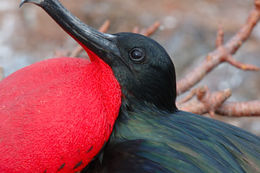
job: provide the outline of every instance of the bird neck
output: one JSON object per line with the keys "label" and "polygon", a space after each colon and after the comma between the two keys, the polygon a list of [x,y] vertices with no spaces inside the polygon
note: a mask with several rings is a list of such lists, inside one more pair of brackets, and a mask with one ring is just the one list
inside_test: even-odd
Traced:
{"label": "bird neck", "polygon": [[[157,109],[164,110],[171,112],[175,111],[177,108],[175,103],[176,99],[176,89],[175,82],[171,82],[165,83],[165,80],[157,80],[150,83],[148,82],[145,82],[150,84],[148,85],[139,87],[139,86],[135,87],[131,87],[131,84],[127,84],[127,86],[121,85],[122,96],[122,101],[125,105],[122,104],[122,106],[126,106],[126,110],[131,110],[135,108],[140,107],[140,105],[142,105],[146,107],[156,107]],[[120,81],[118,82],[121,84]]]}
{"label": "bird neck", "polygon": [[110,139],[110,142],[115,143],[122,141],[126,139],[130,140],[131,139],[138,139],[142,133],[149,131],[152,131],[155,123],[156,125],[163,115],[164,116],[172,115],[174,112],[178,111],[177,108],[173,111],[170,111],[165,109],[161,109],[150,103],[141,102],[135,99],[129,99],[123,98],[118,118],[115,123],[114,129]]}

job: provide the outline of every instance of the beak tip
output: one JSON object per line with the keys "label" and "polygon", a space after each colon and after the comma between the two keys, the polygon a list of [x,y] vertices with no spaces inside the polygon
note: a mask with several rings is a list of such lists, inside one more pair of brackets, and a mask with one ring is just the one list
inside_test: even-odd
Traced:
{"label": "beak tip", "polygon": [[45,0],[21,0],[21,2],[19,6],[20,9],[25,3],[32,3],[38,5],[39,5]]}
{"label": "beak tip", "polygon": [[19,6],[20,9],[23,5],[23,4],[27,3],[27,0],[22,0]]}

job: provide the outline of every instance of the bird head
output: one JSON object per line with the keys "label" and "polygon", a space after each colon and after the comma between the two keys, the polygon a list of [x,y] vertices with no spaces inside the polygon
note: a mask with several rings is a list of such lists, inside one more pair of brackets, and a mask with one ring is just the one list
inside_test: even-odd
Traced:
{"label": "bird head", "polygon": [[176,109],[175,102],[176,96],[176,92],[175,69],[170,57],[162,46],[155,41],[149,38],[139,34],[129,33],[124,33],[110,34],[102,33],[83,23],[64,8],[58,0],[22,0],[21,6],[25,3],[33,3],[41,7],[70,35],[85,49],[92,61],[97,61],[102,60],[111,67],[122,89],[123,97],[134,102],[142,101],[150,103],[160,108],[172,111]]}

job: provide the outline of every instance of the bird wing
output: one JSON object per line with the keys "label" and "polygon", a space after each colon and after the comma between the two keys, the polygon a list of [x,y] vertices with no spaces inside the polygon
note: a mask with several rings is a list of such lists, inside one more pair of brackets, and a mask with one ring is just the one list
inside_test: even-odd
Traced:
{"label": "bird wing", "polygon": [[260,172],[260,138],[243,130],[227,124],[211,119],[181,111],[178,111],[173,114],[168,114],[164,112],[152,111],[141,111],[141,113],[132,113],[131,118],[127,120],[117,124],[116,132],[104,152],[104,156],[100,172],[117,173],[143,172],[148,173],[157,172],[161,173],[168,172],[188,173],[192,172],[197,173],[241,173],[247,172],[252,173]]}

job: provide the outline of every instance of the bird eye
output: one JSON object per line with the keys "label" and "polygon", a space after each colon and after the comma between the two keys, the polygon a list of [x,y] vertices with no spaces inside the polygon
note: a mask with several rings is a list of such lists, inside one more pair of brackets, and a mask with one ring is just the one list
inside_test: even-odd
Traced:
{"label": "bird eye", "polygon": [[143,61],[145,58],[145,54],[143,49],[139,48],[133,48],[129,53],[129,55],[132,61],[133,60],[135,62],[139,62],[137,63],[143,62]]}

